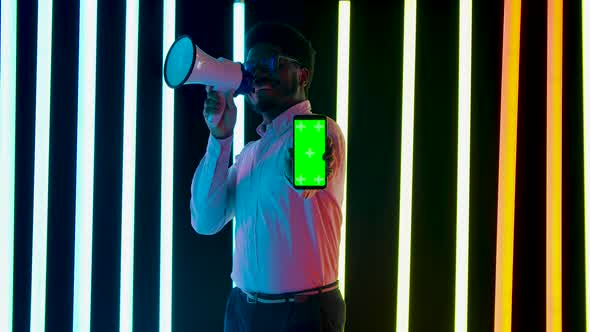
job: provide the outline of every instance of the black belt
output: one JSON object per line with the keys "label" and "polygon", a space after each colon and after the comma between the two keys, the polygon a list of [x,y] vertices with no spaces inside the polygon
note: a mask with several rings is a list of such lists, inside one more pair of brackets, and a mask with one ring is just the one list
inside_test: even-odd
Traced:
{"label": "black belt", "polygon": [[240,289],[247,297],[247,302],[250,303],[257,303],[255,302],[267,303],[304,302],[308,300],[310,296],[316,295],[322,293],[328,292],[334,290],[338,288],[338,280],[328,285],[315,288],[294,292],[285,293],[279,294],[268,294],[257,292],[250,292]]}

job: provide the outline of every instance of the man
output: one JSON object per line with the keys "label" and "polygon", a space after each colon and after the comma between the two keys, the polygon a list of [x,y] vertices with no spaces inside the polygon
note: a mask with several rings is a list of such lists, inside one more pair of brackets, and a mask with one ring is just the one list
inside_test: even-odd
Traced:
{"label": "man", "polygon": [[292,163],[293,116],[297,114],[312,114],[308,93],[313,74],[315,53],[309,41],[299,32],[289,25],[276,23],[259,23],[248,32],[246,42],[249,48],[245,66],[254,76],[254,91],[245,97],[255,112],[262,115],[263,121],[257,128],[260,139],[247,144],[228,170],[236,113],[232,90],[224,95],[208,87],[203,114],[210,131],[206,153],[197,168],[192,183],[192,195],[190,204],[192,225],[197,233],[208,235],[217,233],[235,216],[235,251],[231,276],[237,287],[233,288],[227,301],[224,326],[226,332],[241,331],[344,331],[346,309],[337,281],[345,165],[345,143],[341,130],[332,119],[327,118],[328,136],[328,147],[324,156],[328,166],[328,185],[322,190],[296,190],[292,183]]}

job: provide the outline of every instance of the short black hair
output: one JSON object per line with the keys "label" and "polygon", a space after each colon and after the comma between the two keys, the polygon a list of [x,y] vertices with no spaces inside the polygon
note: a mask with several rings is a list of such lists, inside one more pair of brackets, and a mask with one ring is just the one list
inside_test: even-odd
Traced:
{"label": "short black hair", "polygon": [[288,24],[279,22],[269,21],[258,23],[248,30],[246,37],[246,46],[249,50],[257,44],[262,43],[268,44],[277,47],[281,53],[299,61],[303,67],[309,69],[309,78],[308,83],[305,89],[307,95],[313,76],[315,64],[315,56],[316,52],[313,48],[311,43],[302,33],[292,26]]}

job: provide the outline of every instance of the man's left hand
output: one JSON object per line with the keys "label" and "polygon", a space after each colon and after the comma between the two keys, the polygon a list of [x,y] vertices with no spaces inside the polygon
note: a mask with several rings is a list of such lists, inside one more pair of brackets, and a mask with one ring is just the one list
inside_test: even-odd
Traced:
{"label": "man's left hand", "polygon": [[326,147],[325,153],[323,154],[323,158],[326,162],[327,169],[326,171],[326,175],[328,179],[329,180],[334,172],[335,163],[334,160],[334,153],[333,142],[330,136],[327,136]]}
{"label": "man's left hand", "polygon": [[[330,136],[327,136],[326,145],[326,149],[322,157],[326,162],[326,176],[329,181],[334,173],[335,162],[334,153],[334,145],[332,140]],[[293,153],[293,148],[288,148],[288,156],[285,164],[286,170],[285,174],[290,183],[293,183],[293,172],[292,165],[293,157],[294,151]]]}

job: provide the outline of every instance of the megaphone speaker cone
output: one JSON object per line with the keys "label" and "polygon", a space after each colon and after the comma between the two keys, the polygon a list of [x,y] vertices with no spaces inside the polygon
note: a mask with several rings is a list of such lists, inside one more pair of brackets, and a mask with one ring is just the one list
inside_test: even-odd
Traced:
{"label": "megaphone speaker cone", "polygon": [[180,87],[189,77],[193,68],[195,59],[195,47],[189,36],[180,36],[171,47],[166,57],[164,69],[164,78],[167,85],[172,88]]}

